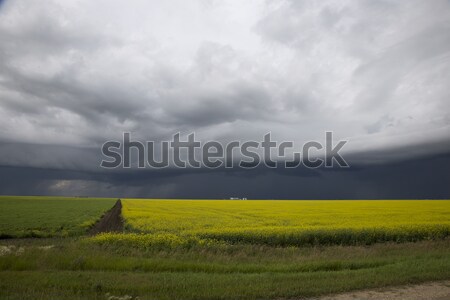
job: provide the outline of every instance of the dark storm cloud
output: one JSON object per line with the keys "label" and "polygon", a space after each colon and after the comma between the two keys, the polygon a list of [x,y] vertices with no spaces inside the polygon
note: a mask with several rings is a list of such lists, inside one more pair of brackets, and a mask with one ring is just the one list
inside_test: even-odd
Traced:
{"label": "dark storm cloud", "polygon": [[[277,3],[255,1],[235,6],[230,3],[188,4],[176,1],[163,4],[140,2],[131,7],[108,1],[108,10],[101,9],[101,3],[45,2],[34,5],[19,1],[11,1],[2,6],[0,24],[0,95],[1,139],[19,142],[97,146],[107,139],[120,136],[123,131],[130,131],[141,137],[161,139],[179,131],[197,131],[205,139],[232,135],[242,138],[270,131],[285,139],[303,141],[321,136],[324,130],[333,130],[342,137],[350,137],[357,142],[375,133],[392,142],[404,136],[402,143],[412,143],[412,139],[406,138],[411,131],[421,131],[422,139],[441,139],[450,123],[446,100],[449,96],[444,79],[449,72],[449,3],[442,1],[400,3],[393,1],[374,3],[369,1],[320,3],[288,1]],[[165,10],[177,15],[174,19],[160,18]],[[386,148],[374,139],[369,147]]]}
{"label": "dark storm cloud", "polygon": [[[18,190],[12,178],[23,177],[30,185],[29,191],[55,193],[82,193],[142,195],[198,196],[202,181],[208,185],[204,195],[229,197],[225,186],[236,187],[233,191],[257,198],[266,194],[275,197],[326,197],[343,196],[409,195],[401,183],[396,186],[385,180],[402,171],[412,172],[404,165],[394,170],[388,165],[428,157],[430,162],[447,164],[446,159],[433,160],[429,158],[450,151],[450,114],[448,80],[450,73],[450,3],[444,0],[420,1],[276,1],[214,2],[173,0],[164,2],[138,1],[128,6],[118,1],[41,1],[34,3],[23,1],[0,1],[0,162],[3,167],[0,194]],[[213,172],[207,170],[111,172],[99,169],[100,146],[109,139],[120,140],[123,132],[131,132],[135,140],[168,140],[175,132],[194,133],[201,141],[259,140],[269,131],[277,141],[289,140],[300,144],[312,140],[323,141],[324,131],[334,131],[336,140],[348,140],[345,150],[352,161],[352,171],[268,170]],[[432,195],[443,195],[448,192],[441,185],[441,179],[446,177],[440,173],[424,179],[423,188]],[[438,192],[430,192],[433,179],[437,183]],[[296,186],[295,179],[302,177],[302,185]],[[386,185],[386,194],[375,191]],[[425,196],[417,187],[414,195]],[[349,186],[359,181],[358,185],[349,192]],[[319,182],[324,182],[328,188],[320,188]]]}
{"label": "dark storm cloud", "polygon": [[167,170],[163,171],[141,170],[132,172],[92,173],[32,168],[0,167],[0,176],[5,179],[0,184],[0,189],[3,194],[52,195],[104,196],[113,197],[184,198],[211,198],[226,199],[230,197],[247,197],[251,199],[385,199],[395,198],[426,199],[448,198],[450,194],[448,183],[450,179],[448,172],[450,165],[450,153],[389,164],[365,165],[356,165],[350,169],[324,169],[314,170],[306,169],[290,170],[259,168],[251,170],[234,169],[230,170]]}
{"label": "dark storm cloud", "polygon": [[78,170],[83,171],[98,171],[100,163],[102,158],[101,153],[97,148],[86,148],[58,145],[34,144],[10,142],[0,142],[0,165],[12,167],[18,166],[36,168],[67,170],[74,171]]}

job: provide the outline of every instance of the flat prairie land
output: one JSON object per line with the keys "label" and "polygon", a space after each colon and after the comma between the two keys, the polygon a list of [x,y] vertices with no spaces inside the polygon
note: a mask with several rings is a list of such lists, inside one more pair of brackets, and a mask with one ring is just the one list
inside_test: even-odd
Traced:
{"label": "flat prairie land", "polygon": [[60,197],[22,196],[0,196],[0,238],[25,237],[40,237],[63,236],[77,235],[84,234],[88,228],[92,226],[103,214],[106,211],[112,207],[117,199],[93,198]]}
{"label": "flat prairie land", "polygon": [[[7,200],[8,214],[30,211],[29,215],[38,225],[46,219],[53,204],[59,218],[40,229],[50,233],[51,238],[17,238],[0,240],[0,299],[121,299],[125,300],[148,299],[302,299],[372,288],[380,288],[450,279],[450,201],[395,200],[359,201],[286,201],[168,200],[125,199],[121,201],[124,230],[118,233],[100,233],[94,236],[86,234],[92,223],[113,206],[117,199],[63,199],[50,198],[62,204],[50,202],[42,215],[34,214],[32,208],[45,199],[18,199],[17,209],[14,209],[14,199]],[[13,228],[17,233],[36,228],[25,222],[16,224],[9,215],[0,225],[0,232],[6,232],[5,228]],[[70,222],[74,234],[62,235],[57,230],[64,220]],[[68,218],[60,217],[61,213],[73,214]],[[90,226],[81,225],[90,220]]]}
{"label": "flat prairie land", "polygon": [[[168,244],[191,243],[259,244],[274,246],[337,245],[353,245],[362,244],[367,245],[379,242],[402,242],[444,238],[450,235],[450,201],[404,200],[355,200],[303,201],[257,200],[248,201],[198,200],[146,200],[124,199],[122,213],[127,231],[147,234],[148,243],[164,243],[165,238]],[[128,235],[120,238],[127,240],[144,242],[144,236]],[[111,239],[119,239],[117,235]]]}

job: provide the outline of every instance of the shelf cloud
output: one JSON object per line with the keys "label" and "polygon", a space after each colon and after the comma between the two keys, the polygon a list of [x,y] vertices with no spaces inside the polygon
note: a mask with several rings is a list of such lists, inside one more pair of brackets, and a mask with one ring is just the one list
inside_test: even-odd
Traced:
{"label": "shelf cloud", "polygon": [[[0,194],[13,193],[24,194],[20,177],[29,182],[29,193],[76,194],[175,197],[195,197],[214,197],[245,196],[258,198],[423,197],[427,194],[448,198],[450,191],[447,186],[450,148],[450,113],[448,79],[450,75],[450,2],[442,0],[420,1],[254,1],[134,1],[130,4],[119,1],[7,1],[0,1],[0,124]],[[276,140],[301,143],[323,139],[325,131],[333,131],[335,138],[348,140],[344,150],[353,165],[349,170],[222,170],[108,171],[100,169],[101,145],[109,140],[120,140],[124,132],[130,132],[136,139],[152,141],[169,140],[174,133],[194,133],[202,141],[258,140],[269,131]],[[413,189],[401,179],[418,183]],[[328,193],[316,191],[322,185],[328,188]],[[293,187],[295,181],[303,182],[302,187]]]}

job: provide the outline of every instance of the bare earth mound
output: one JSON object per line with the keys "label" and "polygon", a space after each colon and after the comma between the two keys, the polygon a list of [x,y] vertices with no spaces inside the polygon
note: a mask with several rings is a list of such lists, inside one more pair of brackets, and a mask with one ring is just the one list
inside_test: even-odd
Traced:
{"label": "bare earth mound", "polygon": [[435,282],[416,285],[369,290],[358,291],[347,293],[316,298],[310,300],[385,300],[450,300],[450,281],[442,281],[440,282]]}
{"label": "bare earth mound", "polygon": [[105,213],[101,219],[89,230],[89,235],[93,235],[104,232],[123,232],[123,220],[121,216],[121,212],[122,206],[120,198],[111,209]]}

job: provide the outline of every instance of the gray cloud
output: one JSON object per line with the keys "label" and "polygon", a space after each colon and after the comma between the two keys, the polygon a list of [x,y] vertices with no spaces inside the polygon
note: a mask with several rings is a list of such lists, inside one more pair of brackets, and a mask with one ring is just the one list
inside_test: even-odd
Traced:
{"label": "gray cloud", "polygon": [[[33,3],[22,1],[4,1],[0,7],[0,166],[23,167],[102,173],[98,169],[100,145],[108,139],[120,139],[125,130],[138,139],[163,140],[180,131],[186,133],[194,131],[201,140],[259,139],[270,130],[276,140],[292,140],[301,144],[309,140],[322,140],[325,130],[333,130],[336,138],[349,140],[346,150],[360,161],[383,163],[445,153],[449,150],[450,114],[448,80],[450,73],[450,3],[443,0],[401,2],[397,1],[247,1],[240,3],[229,1],[139,1],[126,5],[118,1],[48,1]],[[68,190],[98,185],[80,177],[77,184],[61,184]],[[166,183],[160,189],[172,194],[174,186]]]}
{"label": "gray cloud", "polygon": [[350,169],[331,169],[313,170],[304,168],[288,170],[260,168],[245,171],[241,169],[211,171],[202,169],[192,170],[168,170],[162,171],[146,170],[106,173],[98,173],[34,168],[0,167],[0,176],[5,179],[0,182],[0,191],[4,194],[94,196],[119,197],[178,198],[207,198],[226,199],[230,197],[247,197],[251,199],[390,199],[394,198],[425,199],[448,199],[450,192],[448,186],[449,179],[450,155],[448,154],[428,156],[400,162],[368,166],[356,164]]}

